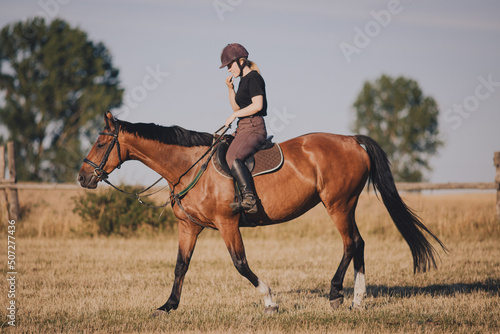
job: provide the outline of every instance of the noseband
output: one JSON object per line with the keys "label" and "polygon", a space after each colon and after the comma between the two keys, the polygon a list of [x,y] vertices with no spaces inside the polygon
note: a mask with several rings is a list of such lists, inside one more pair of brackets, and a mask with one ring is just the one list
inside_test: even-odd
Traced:
{"label": "noseband", "polygon": [[88,164],[94,168],[93,175],[97,177],[98,181],[107,179],[108,175],[103,169],[106,164],[110,154],[116,144],[119,162],[118,167],[115,167],[119,169],[123,163],[121,157],[120,144],[119,146],[118,136],[120,128],[119,124],[117,123],[114,133],[104,132],[100,132],[100,135],[112,136],[113,138],[105,153],[101,162],[99,165],[93,162],[86,158],[82,161]]}

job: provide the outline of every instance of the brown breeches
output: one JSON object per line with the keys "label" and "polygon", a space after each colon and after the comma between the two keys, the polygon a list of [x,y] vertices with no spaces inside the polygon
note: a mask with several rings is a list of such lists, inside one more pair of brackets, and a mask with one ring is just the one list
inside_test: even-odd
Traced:
{"label": "brown breeches", "polygon": [[263,117],[259,116],[241,118],[238,122],[238,126],[235,133],[235,137],[228,149],[226,159],[229,167],[231,168],[234,160],[239,159],[243,161],[256,152],[261,145],[266,141],[267,133]]}

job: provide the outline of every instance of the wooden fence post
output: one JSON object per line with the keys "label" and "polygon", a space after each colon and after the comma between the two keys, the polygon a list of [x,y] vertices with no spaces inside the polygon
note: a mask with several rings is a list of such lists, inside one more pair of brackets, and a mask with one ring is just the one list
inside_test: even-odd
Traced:
{"label": "wooden fence post", "polygon": [[495,152],[494,155],[494,162],[496,169],[495,179],[497,194],[497,202],[496,204],[497,218],[500,223],[500,152]]}
{"label": "wooden fence post", "polygon": [[[10,219],[17,221],[20,217],[20,213],[18,196],[18,192],[16,188],[9,188],[7,192],[8,195]],[[17,177],[15,157],[15,151],[14,142],[8,142],[7,145],[8,156],[9,178],[10,181],[16,183],[17,181]]]}
{"label": "wooden fence post", "polygon": [[[2,188],[0,188],[0,210],[2,213],[2,218],[1,216],[2,221],[1,224],[6,224],[9,219],[8,205],[7,198],[7,194],[6,189]],[[0,183],[4,182],[5,180],[5,146],[0,146]]]}

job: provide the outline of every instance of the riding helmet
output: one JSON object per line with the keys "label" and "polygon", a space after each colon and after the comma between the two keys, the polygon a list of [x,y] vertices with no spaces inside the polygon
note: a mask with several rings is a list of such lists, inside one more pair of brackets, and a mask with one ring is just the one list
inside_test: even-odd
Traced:
{"label": "riding helmet", "polygon": [[227,66],[232,62],[240,58],[247,58],[249,54],[247,50],[240,44],[236,43],[231,43],[226,46],[222,51],[221,56],[221,66],[218,68],[222,68]]}

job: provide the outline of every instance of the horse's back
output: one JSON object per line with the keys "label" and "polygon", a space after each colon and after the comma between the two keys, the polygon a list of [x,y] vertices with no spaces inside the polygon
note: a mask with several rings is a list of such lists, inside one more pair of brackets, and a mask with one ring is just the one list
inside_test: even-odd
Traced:
{"label": "horse's back", "polygon": [[365,151],[357,142],[353,136],[349,136],[329,133],[310,133],[286,141],[280,144],[282,148],[285,159],[289,158],[293,160],[299,158],[305,159],[316,167],[321,169],[326,168],[345,169],[355,167],[369,169],[369,158]]}
{"label": "horse's back", "polygon": [[[352,136],[348,136],[325,133],[311,133],[280,143],[284,158],[283,165],[277,172],[270,174],[255,177],[256,188],[268,215],[274,221],[285,221],[300,215],[322,201],[332,201],[343,196],[353,196],[361,191],[368,176],[369,164],[369,159],[365,151]],[[276,201],[277,197],[281,201]]]}

